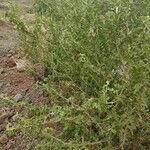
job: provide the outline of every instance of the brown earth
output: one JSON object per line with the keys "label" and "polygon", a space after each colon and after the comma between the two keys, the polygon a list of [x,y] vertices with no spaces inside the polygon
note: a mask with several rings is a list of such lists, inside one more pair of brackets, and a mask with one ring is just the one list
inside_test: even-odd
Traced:
{"label": "brown earth", "polygon": [[[44,103],[45,103],[45,98],[43,93],[37,86],[37,81],[34,77],[30,75],[24,70],[22,70],[18,69],[18,65],[17,61],[23,61],[23,58],[19,58],[17,53],[15,52],[16,46],[15,48],[16,42],[16,35],[17,33],[11,24],[6,21],[5,21],[4,17],[1,17],[9,8],[9,6],[6,0],[0,0],[0,53],[0,96],[2,95],[6,95],[15,99],[15,97],[18,101],[23,99],[28,101],[34,105],[40,105]],[[14,107],[3,104],[0,98],[0,150],[26,150],[28,145],[33,145],[33,150],[34,148],[34,144],[38,142],[37,141],[32,139],[32,138],[27,136],[20,132],[15,133],[15,135],[8,137],[5,131],[8,124],[13,121],[13,117],[18,111]],[[28,8],[28,1],[26,0],[18,0],[19,4],[24,8]]]}

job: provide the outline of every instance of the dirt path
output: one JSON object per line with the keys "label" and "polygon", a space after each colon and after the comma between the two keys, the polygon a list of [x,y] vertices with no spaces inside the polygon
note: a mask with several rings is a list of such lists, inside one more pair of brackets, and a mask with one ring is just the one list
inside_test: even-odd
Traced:
{"label": "dirt path", "polygon": [[[16,61],[22,61],[22,58],[19,58],[15,51],[16,39],[16,32],[12,25],[6,21],[5,22],[4,16],[5,12],[9,9],[9,4],[5,1],[7,0],[0,0],[0,150],[25,150],[27,149],[27,145],[34,142],[32,139],[19,132],[17,133],[12,137],[8,137],[6,133],[6,128],[8,124],[12,121],[12,117],[18,112],[13,107],[7,106],[1,102],[1,96],[4,95],[15,98],[14,99],[14,100],[19,101],[24,99],[34,104],[40,105],[45,102],[43,101],[45,100],[43,92],[37,88],[36,87],[36,80],[31,76],[24,71],[18,69],[18,65]],[[24,8],[28,8],[28,1],[26,0],[18,0],[18,1]]]}

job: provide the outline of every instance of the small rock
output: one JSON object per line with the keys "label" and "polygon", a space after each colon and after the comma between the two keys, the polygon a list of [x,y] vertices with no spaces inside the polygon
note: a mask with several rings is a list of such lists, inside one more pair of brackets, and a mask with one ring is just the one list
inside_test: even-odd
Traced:
{"label": "small rock", "polygon": [[17,102],[22,100],[23,96],[22,94],[16,94],[14,98]]}
{"label": "small rock", "polygon": [[0,143],[2,144],[6,144],[8,142],[8,138],[5,134],[1,136],[0,139]]}
{"label": "small rock", "polygon": [[23,60],[19,60],[21,61],[16,62],[17,66],[17,70],[20,72],[25,71],[27,65],[25,61]]}
{"label": "small rock", "polygon": [[16,64],[13,58],[9,58],[6,62],[6,67],[7,67],[11,68],[16,66]]}
{"label": "small rock", "polygon": [[8,58],[12,57],[12,55],[10,52],[8,55],[7,53],[7,57],[10,57]]}

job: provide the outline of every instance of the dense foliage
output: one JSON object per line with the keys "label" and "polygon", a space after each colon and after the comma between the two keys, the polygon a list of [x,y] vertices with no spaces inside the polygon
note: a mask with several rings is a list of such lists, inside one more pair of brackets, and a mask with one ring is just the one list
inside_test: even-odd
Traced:
{"label": "dense foliage", "polygon": [[[16,26],[19,32],[19,41],[21,49],[35,62],[43,63],[48,69],[49,74],[40,84],[44,91],[47,93],[52,106],[48,108],[44,106],[37,113],[35,112],[32,119],[28,119],[27,122],[21,121],[22,128],[25,128],[28,122],[36,136],[42,135],[42,141],[37,147],[37,149],[70,150],[101,150],[106,149],[110,150],[115,149],[148,149],[150,136],[150,114],[149,77],[150,69],[149,65],[150,51],[150,1],[148,0],[63,0],[36,0],[33,12],[35,17],[32,24],[26,22],[19,17],[14,10],[9,14],[9,18]],[[46,117],[46,121],[49,125],[45,130],[42,124],[44,119],[49,113],[51,117]],[[39,132],[36,131],[39,126]]]}

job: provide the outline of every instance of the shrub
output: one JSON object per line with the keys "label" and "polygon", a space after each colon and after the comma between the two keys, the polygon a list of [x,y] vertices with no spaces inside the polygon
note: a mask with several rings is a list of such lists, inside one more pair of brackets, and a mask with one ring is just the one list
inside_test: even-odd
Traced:
{"label": "shrub", "polygon": [[35,19],[34,24],[25,23],[13,10],[9,15],[9,19],[17,26],[19,33],[19,41],[21,49],[35,62],[43,63],[49,69],[49,75],[39,84],[49,95],[52,105],[51,109],[55,115],[48,122],[60,127],[60,132],[56,127],[52,130],[48,129],[44,134],[42,145],[44,149],[93,149],[97,150],[102,149],[147,149],[148,145],[150,132],[149,111],[150,106],[149,99],[149,77],[150,35],[150,5],[149,0],[138,1],[134,0],[115,0],[111,1],[97,0],[44,0],[37,0],[34,5],[34,11]]}

